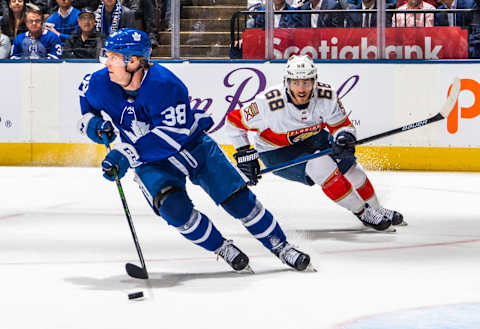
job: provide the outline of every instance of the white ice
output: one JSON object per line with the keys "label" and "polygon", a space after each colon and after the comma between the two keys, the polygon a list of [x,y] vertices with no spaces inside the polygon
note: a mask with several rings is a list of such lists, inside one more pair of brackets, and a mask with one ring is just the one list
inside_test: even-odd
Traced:
{"label": "white ice", "polygon": [[[237,274],[211,254],[185,240],[159,217],[154,216],[129,173],[123,182],[126,195],[151,278],[147,281],[132,279],[125,274],[125,262],[138,263],[136,252],[115,185],[102,179],[99,168],[23,168],[0,167],[0,328],[71,329],[176,328],[215,329],[276,328],[280,329],[315,328],[335,329],[344,328],[413,328],[480,328],[477,305],[480,301],[480,173],[368,172],[384,206],[401,211],[410,225],[399,228],[397,233],[360,233],[347,230],[360,227],[355,217],[326,198],[319,187],[309,187],[279,179],[269,173],[253,190],[282,225],[290,241],[309,253],[318,273],[298,273],[288,268],[260,245],[241,225],[219,208],[197,187],[189,185],[189,192],[198,209],[208,214],[226,238],[231,238],[249,255],[255,274]],[[146,296],[143,300],[129,301],[127,294],[142,290]],[[405,320],[404,314],[412,314],[419,321]]]}

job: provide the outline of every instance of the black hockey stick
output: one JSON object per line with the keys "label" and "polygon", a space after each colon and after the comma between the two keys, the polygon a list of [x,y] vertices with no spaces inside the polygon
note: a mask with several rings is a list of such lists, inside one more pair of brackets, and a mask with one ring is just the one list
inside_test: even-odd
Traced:
{"label": "black hockey stick", "polygon": [[[130,229],[134,242],[140,261],[142,268],[136,265],[131,263],[126,263],[125,267],[127,274],[131,277],[139,279],[147,279],[149,278],[146,266],[140,246],[138,240],[132,220],[127,203],[120,180],[118,177],[117,171],[114,167],[113,170],[115,180],[123,207]],[[111,149],[108,140],[105,133],[102,133],[102,139],[109,153]]]}
{"label": "black hockey stick", "polygon": [[[355,145],[359,145],[378,139],[421,127],[447,118],[456,103],[460,90],[460,79],[455,78],[449,95],[446,101],[438,113],[431,117],[417,122],[408,124],[398,128],[390,130],[362,139],[356,141]],[[261,174],[272,172],[287,168],[330,153],[333,149],[329,148],[319,152],[300,157],[299,158],[282,163],[271,166],[262,170]]]}

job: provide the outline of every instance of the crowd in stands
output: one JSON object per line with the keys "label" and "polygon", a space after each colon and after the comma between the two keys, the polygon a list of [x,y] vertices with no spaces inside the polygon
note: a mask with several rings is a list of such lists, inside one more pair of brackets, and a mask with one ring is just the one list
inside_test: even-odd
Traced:
{"label": "crowd in stands", "polygon": [[163,29],[171,30],[171,0],[0,0],[0,59],[50,59],[73,58],[97,58],[103,43],[108,34],[124,27],[139,28],[149,33],[153,46],[158,47],[157,32]]}
{"label": "crowd in stands", "polygon": [[[386,0],[385,9],[398,10],[398,13],[386,12],[386,27],[422,27],[445,26],[460,26],[469,30],[469,58],[480,58],[480,0]],[[376,0],[273,0],[274,11],[307,10],[340,10],[335,13],[328,13],[308,14],[302,13],[274,15],[274,28],[339,28],[343,27],[350,28],[372,28],[377,26]],[[264,13],[250,15],[246,22],[246,28],[265,28]],[[265,10],[265,0],[248,0],[248,12],[260,12]],[[229,52],[231,58],[241,58],[241,48],[242,44],[241,40],[234,43]],[[448,13],[437,11],[439,9],[473,9],[468,13]],[[372,14],[366,13],[347,12],[351,10],[372,10]],[[421,13],[407,13],[408,10],[426,10],[431,12]]]}
{"label": "crowd in stands", "polygon": [[[377,10],[376,0],[273,0],[274,11],[305,10],[341,10],[346,12],[311,14],[287,14],[275,15],[274,28],[349,27],[376,27],[376,13],[369,14],[363,13],[348,13],[347,10]],[[409,13],[387,14],[386,27],[401,27],[458,26],[469,26],[473,24],[478,24],[479,20],[473,14],[457,13],[440,13]],[[386,9],[396,9],[400,11],[411,10],[461,9],[479,9],[480,0],[386,0]],[[253,15],[247,22],[247,28],[264,28],[265,24],[263,14]],[[250,1],[249,11],[265,11],[265,1]]]}

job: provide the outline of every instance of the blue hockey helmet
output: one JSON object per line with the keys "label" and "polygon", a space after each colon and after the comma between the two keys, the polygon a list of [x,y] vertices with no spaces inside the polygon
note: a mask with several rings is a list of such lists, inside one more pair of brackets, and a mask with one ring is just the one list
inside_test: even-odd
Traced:
{"label": "blue hockey helmet", "polygon": [[125,64],[128,64],[132,56],[144,57],[148,62],[152,51],[152,45],[149,36],[145,32],[131,28],[123,28],[111,33],[106,40],[100,56],[100,61],[103,62],[106,58],[106,51],[120,53],[123,55]]}

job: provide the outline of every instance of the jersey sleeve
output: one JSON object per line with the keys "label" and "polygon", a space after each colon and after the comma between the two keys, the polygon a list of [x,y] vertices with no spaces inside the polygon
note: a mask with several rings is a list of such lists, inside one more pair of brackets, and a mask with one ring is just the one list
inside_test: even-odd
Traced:
{"label": "jersey sleeve", "polygon": [[16,36],[18,37],[15,37],[12,47],[10,57],[12,59],[21,59],[22,54],[22,50],[20,36]]}
{"label": "jersey sleeve", "polygon": [[62,57],[62,49],[63,51],[62,43],[59,37],[52,32],[50,32],[49,35],[49,44],[47,58],[52,59],[61,59]]}
{"label": "jersey sleeve", "polygon": [[261,98],[257,98],[247,106],[231,111],[227,117],[226,131],[232,142],[233,146],[237,149],[243,146],[251,145],[248,137],[248,131],[257,131],[261,130],[262,123],[262,119],[264,115],[263,105],[264,103]]}
{"label": "jersey sleeve", "polygon": [[95,89],[89,87],[94,84],[93,79],[92,80],[93,74],[88,74],[84,76],[78,88],[79,92],[80,103],[80,107],[82,116],[89,113],[99,116],[101,115],[100,110],[102,110],[92,105],[94,96],[91,91]]}
{"label": "jersey sleeve", "polygon": [[167,158],[181,150],[183,145],[188,141],[190,136],[204,120],[211,120],[211,117],[203,116],[200,112],[196,117],[194,112],[191,110],[187,88],[180,81],[170,80],[158,90],[168,90],[168,92],[162,95],[152,96],[152,107],[149,112],[151,121],[153,125],[150,131],[135,142],[134,145],[140,155],[140,159],[144,162],[156,161]]}
{"label": "jersey sleeve", "polygon": [[[326,126],[330,133],[334,136],[341,131],[347,131],[355,136],[356,136],[356,130],[349,118],[343,105],[334,92],[332,92],[330,87],[330,93],[325,92],[330,86],[328,85],[320,84],[317,93],[321,98],[321,95],[331,95],[330,100],[325,100],[327,103],[325,117],[324,119]],[[329,86],[327,87],[321,87],[323,86]]]}

